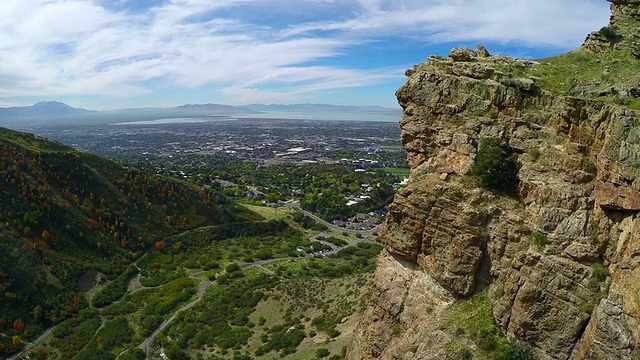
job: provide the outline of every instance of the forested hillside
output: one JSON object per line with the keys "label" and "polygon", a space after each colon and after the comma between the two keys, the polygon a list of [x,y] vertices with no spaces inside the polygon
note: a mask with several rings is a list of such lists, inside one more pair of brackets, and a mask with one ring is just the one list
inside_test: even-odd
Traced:
{"label": "forested hillside", "polygon": [[162,248],[163,239],[188,229],[210,225],[237,223],[259,221],[259,216],[229,201],[219,193],[190,185],[175,179],[149,174],[121,166],[114,162],[92,155],[78,152],[68,146],[31,135],[0,128],[0,357],[21,347],[22,342],[49,327],[78,312],[87,305],[84,297],[78,295],[81,287],[92,285],[96,273],[111,279],[137,271],[131,264],[149,248]]}

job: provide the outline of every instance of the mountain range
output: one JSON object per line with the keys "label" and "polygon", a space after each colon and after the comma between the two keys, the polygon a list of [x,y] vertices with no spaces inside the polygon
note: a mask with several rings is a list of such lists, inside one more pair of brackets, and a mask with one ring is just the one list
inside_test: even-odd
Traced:
{"label": "mountain range", "polygon": [[[73,107],[64,103],[56,101],[43,101],[30,106],[0,108],[0,125],[19,128],[26,123],[31,126],[36,125],[46,125],[50,126],[79,124],[84,121],[91,121],[91,124],[102,124],[114,122],[126,122],[187,117],[207,117],[216,118],[239,117],[258,117],[263,118],[289,116],[297,117],[325,119],[356,119],[360,116],[376,115],[391,119],[399,119],[401,113],[400,109],[371,106],[341,106],[322,104],[297,104],[291,105],[273,104],[269,105],[259,104],[252,104],[241,106],[237,106],[217,104],[187,104],[174,107],[160,108],[133,108],[99,111]],[[334,116],[339,113],[347,116]]]}

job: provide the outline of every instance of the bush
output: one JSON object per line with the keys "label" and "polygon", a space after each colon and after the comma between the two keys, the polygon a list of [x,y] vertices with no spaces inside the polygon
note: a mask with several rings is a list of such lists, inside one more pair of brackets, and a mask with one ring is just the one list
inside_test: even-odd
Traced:
{"label": "bush", "polygon": [[348,242],[342,239],[332,236],[331,237],[323,239],[318,238],[319,240],[323,240],[331,243],[339,247],[345,246],[348,245]]}
{"label": "bush", "polygon": [[165,346],[164,350],[166,354],[170,359],[183,360],[190,360],[190,358],[188,354],[180,348],[180,347],[176,342],[172,342],[167,346]]}
{"label": "bush", "polygon": [[109,351],[131,342],[134,332],[126,318],[121,317],[106,323],[97,334],[100,341],[100,347],[105,350]]}
{"label": "bush", "polygon": [[582,164],[584,171],[590,174],[595,175],[597,172],[597,166],[586,156],[582,158]]}
{"label": "bush", "polygon": [[483,187],[492,190],[501,191],[509,193],[515,191],[518,180],[517,175],[518,170],[516,162],[511,156],[511,152],[502,145],[501,139],[497,138],[488,138],[481,141],[477,154],[476,161],[471,170],[473,175],[477,177]]}
{"label": "bush", "polygon": [[496,354],[496,360],[529,360],[532,358],[527,349],[517,344],[510,344]]}
{"label": "bush", "polygon": [[315,354],[318,359],[323,358],[324,358],[330,355],[330,351],[326,348],[320,348],[315,351]]}
{"label": "bush", "polygon": [[92,302],[94,306],[98,308],[106,306],[114,302],[123,297],[126,293],[129,279],[129,275],[125,273],[126,274],[122,274],[112,281],[106,285],[105,285],[103,289],[95,295]]}
{"label": "bush", "polygon": [[462,347],[457,354],[461,360],[469,360],[473,359],[473,354],[470,348],[466,347]]}
{"label": "bush", "polygon": [[236,263],[231,263],[226,267],[226,271],[227,273],[231,273],[235,272],[240,271],[240,266]]}
{"label": "bush", "polygon": [[602,281],[606,280],[606,279],[608,275],[608,269],[601,264],[594,264],[592,268],[593,269],[592,276],[595,279],[602,282]]}
{"label": "bush", "polygon": [[549,242],[549,240],[547,236],[541,233],[535,233],[533,236],[533,240],[535,244],[539,249],[543,249]]}
{"label": "bush", "polygon": [[531,161],[535,162],[539,159],[541,155],[541,151],[537,148],[533,148],[529,150],[528,153],[530,155]]}
{"label": "bush", "polygon": [[608,26],[606,26],[601,28],[598,32],[599,34],[603,36],[608,40],[613,43],[617,42],[622,36],[618,33],[614,27]]}

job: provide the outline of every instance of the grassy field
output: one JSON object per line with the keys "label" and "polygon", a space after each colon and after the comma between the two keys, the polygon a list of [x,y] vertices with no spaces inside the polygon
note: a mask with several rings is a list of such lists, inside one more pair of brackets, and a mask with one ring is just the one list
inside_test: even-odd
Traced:
{"label": "grassy field", "polygon": [[[296,349],[295,353],[282,356],[277,352],[271,352],[254,358],[259,359],[274,359],[303,360],[316,358],[316,351],[323,348],[328,350],[331,356],[341,356],[344,347],[350,343],[354,329],[360,319],[361,313],[364,309],[363,299],[365,295],[363,286],[357,286],[367,281],[368,274],[357,274],[334,279],[325,279],[309,278],[288,280],[277,286],[258,304],[255,311],[250,317],[251,322],[264,325],[256,326],[254,335],[249,341],[247,351],[252,354],[261,344],[260,338],[264,330],[279,324],[289,311],[294,318],[299,318],[307,336]],[[336,333],[334,338],[317,327],[323,328],[324,323],[318,321],[322,318],[331,318],[335,325]]]}
{"label": "grassy field", "polygon": [[274,208],[266,206],[262,206],[252,205],[245,203],[241,205],[250,210],[262,216],[267,220],[283,220],[287,218],[290,218],[292,214],[295,210],[284,207]]}
{"label": "grassy field", "polygon": [[410,169],[408,168],[384,168],[383,170],[388,173],[395,174],[396,174],[403,177],[409,177],[410,171]]}

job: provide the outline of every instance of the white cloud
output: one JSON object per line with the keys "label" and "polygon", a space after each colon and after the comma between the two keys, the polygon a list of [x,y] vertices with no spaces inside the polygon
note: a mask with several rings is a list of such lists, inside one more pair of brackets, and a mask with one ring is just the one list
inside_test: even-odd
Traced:
{"label": "white cloud", "polygon": [[[266,14],[257,21],[249,20],[273,6],[275,0],[173,0],[144,11],[125,11],[122,6],[137,5],[134,0],[122,0],[113,8],[106,8],[97,0],[3,0],[0,10],[0,97],[81,95],[138,96],[169,88],[216,88],[244,99],[308,99],[313,91],[372,85],[402,76],[402,72],[392,75],[388,69],[357,69],[357,64],[340,64],[339,60],[348,49],[390,36],[408,37],[429,43],[469,41],[517,42],[537,46],[570,47],[589,32],[603,25],[608,15],[605,1],[567,0],[498,0],[490,2],[475,0],[281,0],[278,8],[287,14]],[[296,21],[295,17],[308,9],[319,9],[317,17],[326,13],[326,19],[319,21]],[[330,65],[322,65],[326,59],[333,59]],[[214,16],[223,9],[226,16]]]}
{"label": "white cloud", "polygon": [[365,37],[391,35],[399,36],[408,35],[420,35],[424,42],[439,43],[482,40],[496,42],[520,42],[536,46],[542,45],[560,47],[575,46],[576,40],[584,37],[587,33],[605,25],[608,18],[607,3],[603,1],[511,0],[498,0],[489,2],[480,0],[431,1],[409,0],[358,0],[366,11],[352,18],[339,21],[334,20],[296,25],[283,31],[282,36],[294,36],[321,31],[339,31]]}

